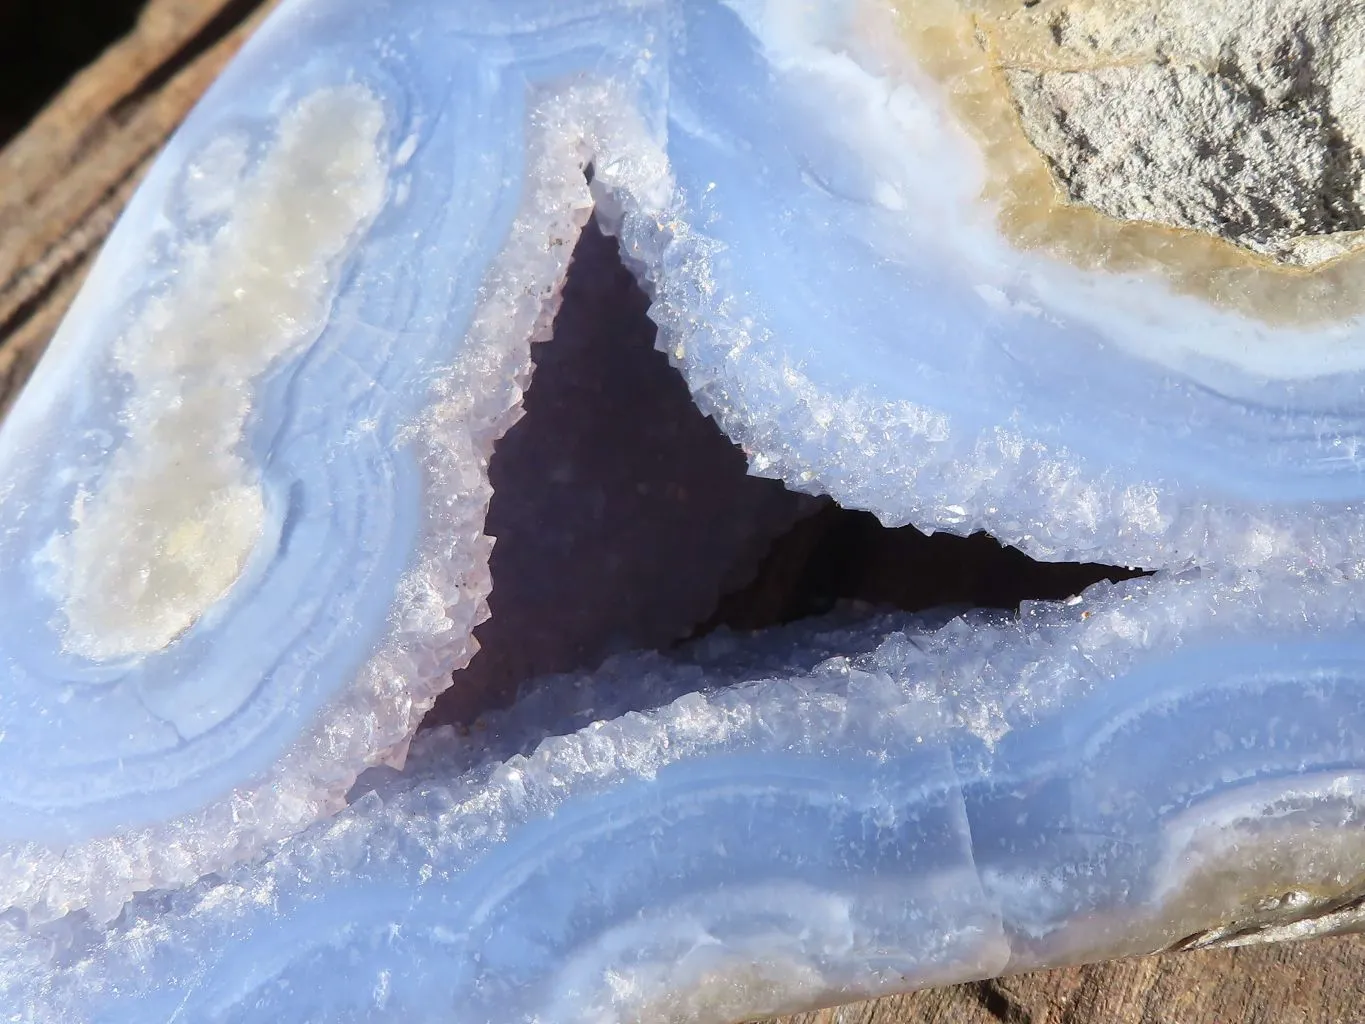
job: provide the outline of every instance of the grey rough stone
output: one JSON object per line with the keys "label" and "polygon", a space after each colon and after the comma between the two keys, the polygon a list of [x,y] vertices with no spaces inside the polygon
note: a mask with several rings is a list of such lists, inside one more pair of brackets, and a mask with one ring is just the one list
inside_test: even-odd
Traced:
{"label": "grey rough stone", "polygon": [[1361,5],[1349,2],[1290,0],[1278,4],[1157,3],[1145,15],[1117,15],[1101,30],[1104,3],[1052,3],[1044,7],[1053,46],[1030,61],[1006,62],[1006,75],[1027,136],[1046,159],[1059,186],[1069,199],[1114,217],[1209,233],[1281,262],[1311,266],[1355,247],[1360,239],[1341,236],[1365,230],[1365,155],[1361,148]]}

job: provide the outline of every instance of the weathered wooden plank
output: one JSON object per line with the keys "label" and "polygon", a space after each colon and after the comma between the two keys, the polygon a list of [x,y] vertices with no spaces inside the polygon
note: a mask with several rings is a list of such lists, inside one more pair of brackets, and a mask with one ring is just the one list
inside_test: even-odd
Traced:
{"label": "weathered wooden plank", "polygon": [[[0,152],[0,409],[21,385],[79,287],[93,255],[162,142],[276,0],[150,0],[134,31],[79,74],[30,126]],[[1208,1022],[1279,1024],[1365,1021],[1365,937],[1351,936],[1278,946],[1193,952],[1026,975],[923,992],[789,1018],[786,1024],[1197,1024]]]}
{"label": "weathered wooden plank", "polygon": [[784,1024],[1225,1024],[1308,1024],[1321,1021],[1336,1024],[1365,1021],[1365,936],[1347,936],[1303,942],[1225,950],[1204,950],[1022,975],[995,981],[962,985],[792,1017]]}

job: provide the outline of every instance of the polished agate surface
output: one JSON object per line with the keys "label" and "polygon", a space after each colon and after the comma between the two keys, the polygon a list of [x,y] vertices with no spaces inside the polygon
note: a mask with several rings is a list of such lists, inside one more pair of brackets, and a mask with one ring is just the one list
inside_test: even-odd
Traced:
{"label": "polished agate surface", "polygon": [[[34,1020],[731,1020],[1037,965],[1352,928],[1361,894],[1360,557],[1365,371],[1360,295],[1365,168],[1351,115],[1361,25],[1317,2],[1212,6],[1201,19],[1173,0],[1141,19],[1094,0],[1035,11],[983,0],[285,0],[174,136],[130,204],[0,437],[0,990]],[[1011,611],[892,611],[874,595],[778,628],[730,630],[713,611],[757,573],[769,544],[836,506],[893,528],[989,535],[1035,559],[1109,565]],[[607,280],[611,235],[687,399],[754,479],[722,488],[695,468],[697,445],[624,360],[582,344],[626,302],[607,290],[572,313],[565,279]],[[570,446],[511,483],[497,473],[540,378],[557,362],[587,400],[546,429]],[[670,444],[665,455],[610,473],[613,435]],[[644,525],[661,516],[680,539],[656,562]],[[1173,94],[1191,97],[1170,119],[1150,114]],[[613,412],[604,382],[637,398]]]}

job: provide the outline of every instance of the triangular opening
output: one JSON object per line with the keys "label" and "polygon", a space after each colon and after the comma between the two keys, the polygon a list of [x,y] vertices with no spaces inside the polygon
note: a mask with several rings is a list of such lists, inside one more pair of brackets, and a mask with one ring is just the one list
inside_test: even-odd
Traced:
{"label": "triangular opening", "polygon": [[489,466],[494,490],[486,530],[497,539],[492,556],[491,618],[475,630],[481,649],[428,717],[428,723],[470,724],[481,712],[509,704],[521,686],[542,675],[591,669],[612,654],[631,649],[662,649],[723,626],[746,631],[786,623],[852,603],[871,612],[894,607],[914,612],[939,606],[1012,608],[1029,599],[1063,599],[1100,580],[1132,578],[1134,570],[1093,564],[1039,563],[983,534],[966,538],[884,527],[873,517],[747,474],[745,456],[694,403],[682,377],[654,346],[655,328],[647,315],[649,301],[620,259],[616,240],[603,234],[594,218],[583,233],[569,271],[552,341],[533,346],[535,373],[524,397],[524,416],[498,443]]}

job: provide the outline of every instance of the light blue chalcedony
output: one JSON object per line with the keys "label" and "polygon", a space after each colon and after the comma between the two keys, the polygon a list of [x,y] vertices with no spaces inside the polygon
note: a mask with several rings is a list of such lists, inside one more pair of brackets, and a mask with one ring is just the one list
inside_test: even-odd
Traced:
{"label": "light blue chalcedony", "polygon": [[[481,536],[491,443],[510,421],[529,367],[529,341],[554,312],[550,300],[590,206],[581,137],[616,106],[657,110],[658,72],[640,53],[662,26],[658,5],[546,7],[536,21],[514,4],[285,4],[221,79],[165,151],[114,233],[79,302],[5,426],[0,451],[7,492],[3,508],[0,765],[10,783],[0,801],[0,899],[44,918],[87,903],[109,915],[137,888],[188,881],[312,820],[338,802],[360,769],[401,750],[432,698],[471,651],[470,630],[485,611],[488,541]],[[142,620],[194,606],[195,594],[139,595],[139,581],[169,564],[193,582],[233,538],[235,514],[228,485],[256,495],[258,527],[230,586],[169,637],[138,632]],[[147,471],[161,499],[199,483],[185,468],[212,458],[236,464],[201,488],[202,506],[169,512],[167,534],[139,544],[138,524],[159,514],[145,492],[113,508],[95,535],[89,522],[117,472]],[[334,145],[312,166],[276,168],[285,183],[253,206],[298,109],[324,108],[315,134]],[[310,196],[342,192],[342,229],[309,293],[309,250],[282,254],[308,226]],[[266,280],[218,293],[234,262],[270,268]],[[601,108],[539,89],[580,80]],[[238,436],[215,435],[219,406],[242,419]],[[227,369],[212,345],[239,341],[244,353]],[[109,562],[126,563],[111,585],[89,575]]]}
{"label": "light blue chalcedony", "polygon": [[[360,787],[350,808],[251,863],[178,892],[137,898],[108,930],[71,918],[14,939],[0,991],[41,1021],[725,1020],[1088,956],[1115,955],[1226,936],[1219,928],[1288,935],[1344,923],[1332,914],[1358,870],[1365,805],[1365,670],[1357,587],[1286,587],[1213,574],[1100,585],[1069,606],[1028,607],[1022,619],[974,616],[937,627],[903,616],[810,623],[748,638],[719,634],[677,655],[624,655],[583,678],[552,678],[490,723],[484,748],[439,730],[420,739],[408,773]],[[547,714],[565,722],[585,708],[600,720],[578,731],[542,739]]]}
{"label": "light blue chalcedony", "polygon": [[1136,276],[1077,270],[1047,256],[1015,252],[991,226],[990,205],[977,203],[981,158],[933,90],[879,69],[883,54],[855,28],[882,4],[826,3],[802,18],[777,1],[736,0],[732,3],[679,3],[670,69],[668,154],[678,191],[663,237],[649,218],[627,219],[623,237],[658,284],[655,316],[699,403],[748,451],[755,470],[875,513],[885,522],[967,534],[981,529],[1038,557],[1160,567],[1194,564],[1357,566],[1362,538],[1365,339],[1360,318],[1316,329],[1263,323]]}
{"label": "light blue chalcedony", "polygon": [[[6,991],[40,1019],[440,1019],[483,1020],[720,1019],[1033,964],[1165,946],[1207,929],[1288,925],[1353,889],[1360,739],[1355,569],[1361,534],[1362,351],[1357,327],[1272,328],[1132,280],[1080,281],[1042,255],[1011,253],[952,211],[975,156],[933,95],[877,66],[860,26],[876,0],[808,5],[710,0],[286,0],[155,163],[0,438],[0,774],[0,897],[17,929],[0,958]],[[994,534],[1035,554],[1176,569],[1232,563],[1267,575],[1164,576],[1003,625],[963,619],[918,640],[877,619],[852,628],[826,653],[877,653],[818,669],[792,634],[789,664],[749,672],[745,652],[688,668],[625,660],[588,685],[608,696],[658,670],[657,691],[708,691],[546,742],[532,758],[474,769],[430,739],[419,765],[323,824],[367,766],[400,761],[423,711],[465,659],[488,592],[487,457],[517,411],[532,339],[545,336],[574,241],[594,202],[655,299],[652,316],[700,406],[746,449],[756,470],[900,524]],[[1189,868],[1221,858],[1245,864],[1246,891],[1187,887]]]}

